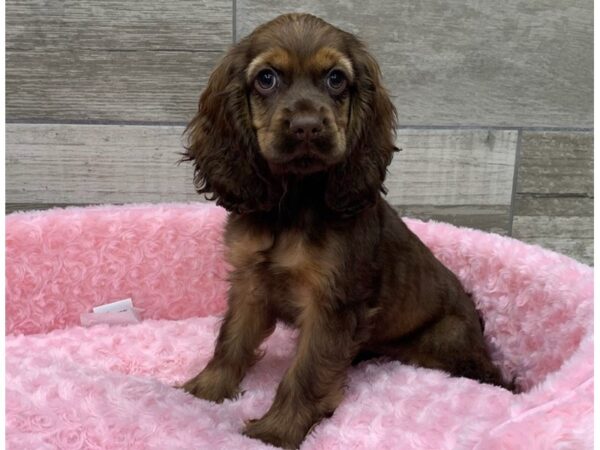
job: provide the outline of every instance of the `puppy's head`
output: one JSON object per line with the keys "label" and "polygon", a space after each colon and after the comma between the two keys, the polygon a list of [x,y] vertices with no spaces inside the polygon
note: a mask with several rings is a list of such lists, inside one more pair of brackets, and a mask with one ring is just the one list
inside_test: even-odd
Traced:
{"label": "puppy's head", "polygon": [[213,72],[201,97],[197,115],[187,127],[188,142],[187,157],[195,161],[196,184],[199,192],[212,193],[219,204],[230,210],[241,212],[268,210],[277,205],[282,193],[282,180],[322,172],[327,180],[324,197],[330,209],[347,215],[352,214],[375,201],[380,191],[394,148],[395,110],[381,82],[380,70],[376,62],[357,38],[313,16],[304,14],[289,14],[277,18],[261,26],[231,49]]}
{"label": "puppy's head", "polygon": [[[252,60],[246,71],[247,84],[250,90],[249,98],[252,115],[252,124],[257,136],[260,151],[274,173],[289,173],[306,174],[323,170],[339,162],[344,158],[347,148],[346,138],[350,107],[350,87],[354,77],[353,68],[350,59],[334,47],[330,38],[327,44],[315,45],[315,40],[301,42],[301,35],[294,35],[294,40],[286,45],[268,45],[263,36],[265,50]],[[296,49],[291,51],[285,48]]]}

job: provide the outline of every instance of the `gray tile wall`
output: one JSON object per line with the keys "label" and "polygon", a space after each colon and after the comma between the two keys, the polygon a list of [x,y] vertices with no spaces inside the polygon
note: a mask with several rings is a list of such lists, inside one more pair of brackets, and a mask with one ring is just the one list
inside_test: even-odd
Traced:
{"label": "gray tile wall", "polygon": [[6,185],[7,211],[73,204],[178,201],[198,200],[191,183],[191,167],[177,164],[183,127],[195,112],[198,96],[215,62],[228,47],[259,24],[281,13],[295,11],[311,12],[360,36],[379,60],[386,84],[399,111],[398,145],[403,148],[390,167],[388,200],[403,214],[489,230],[555,249],[587,263],[592,263],[593,223],[593,55],[592,0],[497,1],[453,0],[357,2],[246,0],[102,1],[8,0],[6,6],[6,109],[7,116]]}
{"label": "gray tile wall", "polygon": [[455,125],[588,127],[592,126],[593,91],[592,68],[593,54],[591,0],[555,0],[551,1],[495,0],[384,0],[373,2],[350,0],[343,2],[272,0],[237,0],[236,37],[246,35],[257,25],[281,13],[293,11],[310,12],[362,37],[379,60],[387,83],[393,95],[402,123],[406,125]]}

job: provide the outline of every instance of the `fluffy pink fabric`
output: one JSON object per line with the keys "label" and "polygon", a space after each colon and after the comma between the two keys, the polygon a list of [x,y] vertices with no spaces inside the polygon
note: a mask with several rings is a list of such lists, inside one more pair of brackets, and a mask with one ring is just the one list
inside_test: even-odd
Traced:
{"label": "fluffy pink fabric", "polygon": [[[6,218],[6,412],[7,446],[13,449],[77,448],[238,449],[266,447],[262,443],[240,435],[244,420],[259,417],[268,409],[278,383],[294,352],[294,332],[281,327],[265,342],[266,356],[252,369],[242,386],[245,393],[238,399],[218,405],[197,399],[171,387],[195,374],[210,358],[225,300],[227,268],[222,259],[221,233],[226,214],[222,209],[203,205],[127,205],[13,214]],[[515,375],[527,392],[516,396],[504,390],[465,379],[450,378],[442,372],[408,367],[395,362],[362,364],[350,370],[346,397],[331,419],[323,421],[303,443],[305,449],[553,449],[592,448],[593,436],[593,269],[560,255],[507,238],[445,224],[407,220],[410,226],[473,294],[486,319],[486,333],[495,359],[507,375]],[[127,297],[144,310],[144,323],[120,327],[97,326],[91,329],[79,328],[79,314],[96,305]]]}

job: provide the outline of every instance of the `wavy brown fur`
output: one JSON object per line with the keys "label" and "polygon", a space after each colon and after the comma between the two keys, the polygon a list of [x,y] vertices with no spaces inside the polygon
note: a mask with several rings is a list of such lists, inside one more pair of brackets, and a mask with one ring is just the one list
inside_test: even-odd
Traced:
{"label": "wavy brown fur", "polygon": [[[198,113],[186,130],[189,141],[187,157],[195,162],[195,180],[199,192],[209,194],[231,212],[226,229],[227,258],[232,267],[228,309],[217,340],[214,356],[205,369],[182,387],[199,397],[217,402],[236,396],[245,373],[260,358],[259,345],[273,330],[278,319],[300,328],[297,354],[280,385],[270,410],[261,418],[246,424],[244,434],[278,446],[296,449],[315,424],[332,413],[342,399],[346,370],[352,363],[378,355],[510,388],[490,360],[476,308],[456,277],[444,267],[407,227],[381,196],[386,171],[394,150],[395,110],[383,86],[378,65],[358,39],[313,16],[294,14],[280,17],[260,27],[228,52],[211,76],[200,100]],[[328,66],[345,69],[348,84],[342,92],[331,93]],[[275,71],[279,85],[269,90],[256,82],[261,66]],[[307,138],[292,125],[300,120],[310,122],[314,136]],[[307,163],[294,158],[312,154]]]}

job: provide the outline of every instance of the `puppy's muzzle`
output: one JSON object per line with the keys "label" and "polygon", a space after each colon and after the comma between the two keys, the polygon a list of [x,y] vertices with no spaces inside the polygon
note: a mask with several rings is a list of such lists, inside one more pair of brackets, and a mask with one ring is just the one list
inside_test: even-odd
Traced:
{"label": "puppy's muzzle", "polygon": [[297,113],[287,123],[289,127],[288,132],[291,136],[300,142],[304,142],[309,143],[321,136],[323,132],[325,124],[325,119],[314,113]]}
{"label": "puppy's muzzle", "polygon": [[307,101],[299,101],[291,107],[282,108],[278,121],[278,135],[272,147],[273,151],[267,159],[273,173],[289,173],[306,174],[325,170],[331,165],[339,162],[342,153],[337,135],[337,131],[329,110],[325,107],[312,104]]}
{"label": "puppy's muzzle", "polygon": [[333,134],[324,115],[316,111],[298,111],[290,115],[282,124],[283,144],[279,147],[280,158],[279,162],[286,164],[297,165],[307,168],[312,165],[327,165],[332,154],[334,142]]}

